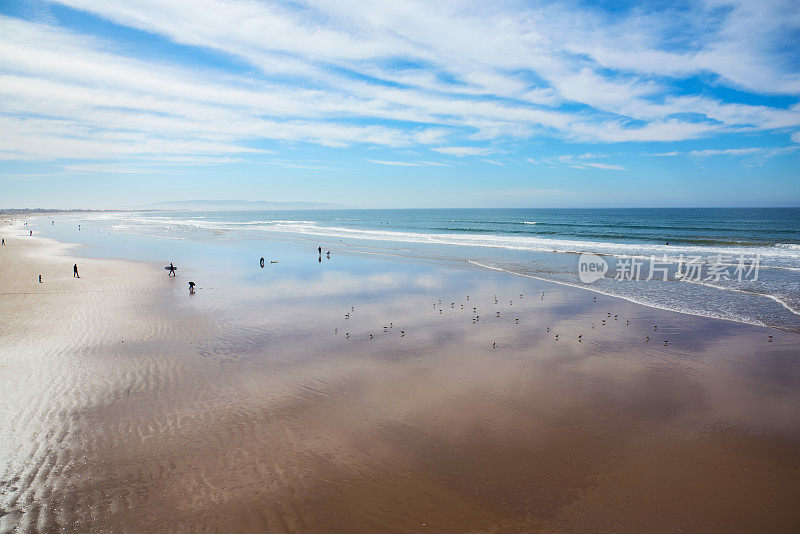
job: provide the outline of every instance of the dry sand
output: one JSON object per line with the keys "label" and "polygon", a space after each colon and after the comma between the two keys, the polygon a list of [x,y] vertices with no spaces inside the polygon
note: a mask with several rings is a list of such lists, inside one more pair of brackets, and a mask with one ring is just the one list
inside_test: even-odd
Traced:
{"label": "dry sand", "polygon": [[[8,242],[0,256],[0,532],[585,532],[800,531],[800,427],[800,370],[797,335],[773,332],[776,341],[767,343],[767,330],[654,310],[612,299],[597,299],[635,325],[600,324],[601,311],[573,307],[576,298],[591,302],[590,293],[550,285],[546,304],[533,297],[496,318],[488,287],[483,298],[473,295],[466,309],[432,306],[436,293],[392,301],[358,302],[350,319],[343,320],[344,310],[293,302],[289,295],[279,313],[221,304],[213,313],[187,306],[185,281],[168,279],[159,265],[110,260],[73,259],[67,246],[22,234],[18,224],[0,229]],[[666,348],[655,335],[652,344],[642,343],[654,320],[674,338]],[[500,279],[513,296],[532,282]],[[470,304],[485,310],[478,324],[471,322]],[[377,317],[392,317],[395,325],[385,334]],[[72,278],[72,264],[78,261],[82,279]],[[459,304],[467,302],[462,293],[451,298]]]}

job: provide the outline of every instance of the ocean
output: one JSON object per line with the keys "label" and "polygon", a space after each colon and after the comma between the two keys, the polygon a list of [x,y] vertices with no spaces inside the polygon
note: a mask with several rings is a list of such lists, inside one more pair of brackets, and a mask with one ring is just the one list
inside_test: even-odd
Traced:
{"label": "ocean", "polygon": [[[343,253],[461,261],[475,268],[505,271],[511,276],[525,276],[575,286],[658,308],[800,332],[800,208],[694,209],[421,209],[399,210],[228,211],[155,211],[94,213],[64,216],[73,223],[58,231],[41,218],[38,227],[68,241],[87,242],[89,235],[124,236],[126,246],[92,244],[84,253],[158,261],[157,255],[179,243],[201,243],[206,251],[235,244],[256,249],[258,240],[286,240]],[[582,278],[580,269],[590,260],[607,269],[595,281]],[[171,244],[149,249],[129,245],[130,240],[155,238],[168,239]],[[83,233],[74,232],[80,223]]]}

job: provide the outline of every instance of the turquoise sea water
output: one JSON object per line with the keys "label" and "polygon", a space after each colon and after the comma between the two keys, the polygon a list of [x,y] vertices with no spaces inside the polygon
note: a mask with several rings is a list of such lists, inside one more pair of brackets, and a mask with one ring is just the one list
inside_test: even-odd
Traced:
{"label": "turquoise sea water", "polygon": [[[48,227],[46,220],[39,220],[40,227],[65,240],[85,242],[89,235],[126,236],[126,240],[159,237],[168,242],[148,247],[115,246],[113,239],[86,252],[151,260],[164,259],[165,251],[200,243],[209,256],[224,254],[224,248],[236,243],[239,251],[260,250],[259,240],[289,240],[338,253],[358,253],[461,260],[479,269],[493,269],[573,285],[661,308],[796,331],[800,331],[800,208],[772,208],[764,209],[462,209],[406,210],[222,211],[126,212],[65,216],[73,224]],[[604,277],[588,284],[578,278],[580,253],[599,254],[609,265]],[[625,264],[639,263],[639,277],[625,277]],[[680,276],[679,268],[689,263],[699,267],[692,276]],[[83,234],[76,233],[77,224],[82,224]]]}

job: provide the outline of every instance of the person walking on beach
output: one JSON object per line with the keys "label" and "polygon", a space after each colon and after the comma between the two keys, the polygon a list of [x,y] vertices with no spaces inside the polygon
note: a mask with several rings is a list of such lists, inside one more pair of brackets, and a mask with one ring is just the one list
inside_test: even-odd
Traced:
{"label": "person walking on beach", "polygon": [[30,236],[32,236],[32,229],[30,232]]}
{"label": "person walking on beach", "polygon": [[41,274],[37,275],[39,276],[39,283],[43,283],[42,280],[42,276]]}
{"label": "person walking on beach", "polygon": [[319,246],[318,249],[319,254],[321,257],[321,246]]}
{"label": "person walking on beach", "polygon": [[167,268],[169,272],[168,275],[169,276],[176,276],[175,272],[176,270],[172,262],[171,262],[168,268]]}
{"label": "person walking on beach", "polygon": [[191,280],[188,284],[189,286],[189,290],[190,294],[194,294],[195,292],[195,283],[192,281]]}
{"label": "person walking on beach", "polygon": [[2,246],[5,246],[5,242],[3,237],[2,242]]}
{"label": "person walking on beach", "polygon": [[77,264],[74,264],[73,270],[73,274],[74,278],[80,278],[78,271],[78,267]]}

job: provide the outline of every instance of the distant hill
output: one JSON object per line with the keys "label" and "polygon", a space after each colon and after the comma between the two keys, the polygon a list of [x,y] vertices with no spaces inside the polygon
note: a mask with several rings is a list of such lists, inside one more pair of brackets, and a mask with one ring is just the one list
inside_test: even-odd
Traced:
{"label": "distant hill", "polygon": [[211,211],[216,210],[224,211],[245,210],[303,210],[326,209],[345,209],[350,207],[334,203],[304,202],[300,201],[296,202],[252,201],[240,200],[186,200],[181,201],[158,202],[150,206],[155,209],[166,210],[170,209],[177,210],[207,210]]}

